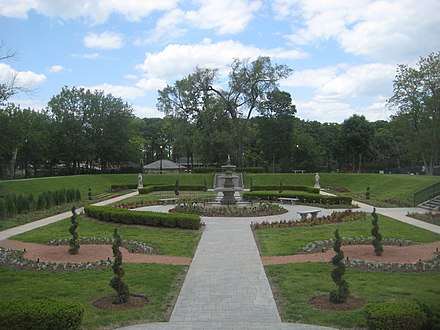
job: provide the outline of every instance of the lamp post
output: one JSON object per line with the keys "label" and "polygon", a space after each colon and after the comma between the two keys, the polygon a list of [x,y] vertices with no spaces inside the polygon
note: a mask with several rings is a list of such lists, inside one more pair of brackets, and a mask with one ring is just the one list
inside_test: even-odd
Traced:
{"label": "lamp post", "polygon": [[160,145],[160,174],[162,174],[162,165],[163,151],[163,147],[164,146]]}

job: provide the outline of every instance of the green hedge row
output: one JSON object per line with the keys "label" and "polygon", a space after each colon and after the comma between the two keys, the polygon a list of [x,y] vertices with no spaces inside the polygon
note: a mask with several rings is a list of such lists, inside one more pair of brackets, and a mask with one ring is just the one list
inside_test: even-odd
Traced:
{"label": "green hedge row", "polygon": [[[192,169],[193,173],[200,173],[198,174],[205,173],[209,173],[222,172],[222,170],[221,166],[217,167],[212,166],[210,167],[195,167]],[[266,173],[267,169],[264,167],[242,167],[244,168],[237,167],[235,172],[252,173]]]}
{"label": "green hedge row", "polygon": [[111,185],[110,191],[112,192],[116,192],[124,190],[137,189],[137,184],[119,184],[115,185]]}
{"label": "green hedge row", "polygon": [[285,191],[281,192],[275,191],[254,191],[250,192],[244,192],[242,197],[249,199],[256,198],[266,200],[276,200],[281,197],[288,198],[298,198],[300,202],[307,203],[315,203],[332,205],[339,204],[351,204],[353,198],[342,196],[330,196],[326,195],[314,194],[306,192],[298,191]]}
{"label": "green hedge row", "polygon": [[383,302],[385,303],[368,304],[365,308],[367,323],[370,329],[385,330],[391,329],[398,330],[414,330],[423,329],[427,321],[427,318],[424,312],[418,306],[414,304],[395,302]]}
{"label": "green hedge row", "polygon": [[[291,191],[303,191],[315,194],[319,194],[319,189],[310,186],[296,185],[282,185],[282,190]],[[262,186],[254,185],[251,190],[254,191],[279,191],[280,187],[280,185],[276,186],[272,185],[268,185]]]}
{"label": "green hedge row", "polygon": [[85,213],[89,216],[103,221],[127,224],[133,224],[172,228],[177,227],[185,229],[199,229],[201,226],[201,221],[200,216],[196,215],[188,214],[166,213],[145,211],[137,211],[115,208],[108,206],[86,206],[84,209]]}
{"label": "green hedge row", "polygon": [[84,314],[84,308],[81,304],[57,298],[41,298],[39,299],[0,301],[0,329],[16,330],[29,329],[37,330],[68,329],[80,329],[80,325]]}
{"label": "green hedge row", "polygon": [[[141,189],[139,189],[139,193],[142,194],[146,194],[150,193],[154,191],[174,191],[175,189],[175,185],[148,185]],[[179,191],[206,191],[207,189],[208,188],[204,185],[179,185]]]}

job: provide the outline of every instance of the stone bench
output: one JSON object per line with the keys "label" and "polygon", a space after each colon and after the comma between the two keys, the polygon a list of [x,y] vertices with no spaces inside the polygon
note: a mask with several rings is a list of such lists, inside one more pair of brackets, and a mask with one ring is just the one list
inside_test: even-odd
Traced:
{"label": "stone bench", "polygon": [[277,199],[282,203],[287,202],[291,202],[289,203],[294,204],[300,200],[297,198],[291,198],[281,197]]}
{"label": "stone bench", "polygon": [[297,212],[301,217],[301,221],[305,221],[307,219],[307,215],[309,214],[311,215],[311,219],[314,220],[317,218],[318,213],[322,212],[318,210],[312,210],[310,211]]}
{"label": "stone bench", "polygon": [[180,199],[178,198],[165,198],[157,200],[163,205],[164,204],[176,204],[176,202]]}

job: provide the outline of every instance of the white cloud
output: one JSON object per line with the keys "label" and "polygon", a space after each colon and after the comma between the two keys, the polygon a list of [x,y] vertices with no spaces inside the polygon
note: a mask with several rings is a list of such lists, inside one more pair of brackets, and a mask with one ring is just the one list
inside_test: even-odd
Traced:
{"label": "white cloud", "polygon": [[73,54],[72,57],[82,58],[86,59],[90,59],[95,60],[100,58],[101,56],[97,53],[90,53],[86,54]]}
{"label": "white cloud", "polygon": [[[297,44],[319,43],[331,39],[336,40],[347,53],[363,56],[377,60],[384,60],[392,62],[407,60],[411,60],[440,48],[440,41],[438,37],[440,22],[440,2],[436,0],[380,0],[376,1],[360,0],[349,3],[343,0],[326,1],[322,0],[278,0],[273,3],[272,8],[279,17],[294,21],[293,33],[287,38]],[[289,12],[289,17],[284,13]]]}
{"label": "white cloud", "polygon": [[118,49],[122,48],[123,44],[123,36],[122,34],[106,31],[99,34],[94,33],[90,33],[84,37],[84,42],[85,46],[89,48],[102,49]]}
{"label": "white cloud", "polygon": [[192,25],[202,29],[216,29],[218,34],[230,34],[240,32],[244,30],[252,19],[256,11],[260,9],[262,5],[261,1],[230,0],[214,1],[206,1],[198,0],[197,3],[200,4],[200,8],[196,10],[186,12],[185,17]]}
{"label": "white cloud", "polygon": [[146,1],[132,0],[79,0],[71,1],[49,0],[17,0],[13,1],[7,0],[0,0],[0,15],[11,17],[24,19],[28,17],[28,12],[32,9],[41,14],[52,17],[57,17],[63,19],[68,19],[83,18],[90,19],[93,23],[100,24],[106,22],[110,15],[114,13],[124,16],[128,21],[138,21],[141,17],[146,17],[155,11],[159,11],[170,10],[176,6],[179,1],[173,0],[150,0]]}
{"label": "white cloud", "polygon": [[254,59],[262,55],[271,56],[273,61],[280,59],[297,59],[306,57],[306,54],[296,50],[287,51],[280,49],[261,49],[257,47],[244,45],[239,42],[230,40],[214,43],[207,39],[203,43],[192,45],[183,45],[175,44],[169,45],[162,51],[158,53],[147,53],[145,61],[136,67],[143,72],[150,78],[154,77],[160,79],[175,79],[191,73],[196,66],[211,68],[221,68],[231,63],[234,58],[249,58]]}
{"label": "white cloud", "polygon": [[60,65],[54,65],[50,67],[48,71],[51,73],[56,73],[60,72],[64,70],[64,67]]}
{"label": "white cloud", "polygon": [[142,118],[163,118],[165,114],[157,110],[157,108],[145,106],[133,105],[134,113],[137,117]]}
{"label": "white cloud", "polygon": [[105,92],[105,93],[109,93],[116,97],[120,97],[124,100],[128,99],[131,100],[145,95],[145,91],[139,88],[131,86],[123,85],[114,85],[106,83],[93,86],[84,86],[84,88],[92,90],[101,90]]}
{"label": "white cloud", "polygon": [[136,84],[136,86],[146,91],[156,91],[160,89],[163,89],[167,84],[165,80],[156,78],[141,78]]}
{"label": "white cloud", "polygon": [[31,71],[17,71],[12,68],[8,65],[4,63],[0,63],[0,83],[4,83],[9,84],[13,83],[15,87],[20,87],[30,89],[35,88],[43,84],[46,80],[46,76],[43,74],[38,74]]}

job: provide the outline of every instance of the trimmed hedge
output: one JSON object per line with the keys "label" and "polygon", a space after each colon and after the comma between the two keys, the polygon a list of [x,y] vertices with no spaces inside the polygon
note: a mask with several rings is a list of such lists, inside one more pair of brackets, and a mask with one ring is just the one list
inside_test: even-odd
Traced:
{"label": "trimmed hedge", "polygon": [[125,190],[137,189],[137,184],[119,184],[115,185],[111,185],[110,192],[116,192],[120,191]]}
{"label": "trimmed hedge", "polygon": [[427,319],[423,311],[416,305],[407,303],[393,302],[383,302],[385,303],[368,304],[365,308],[367,323],[370,329],[385,330],[391,329],[398,330],[413,330],[422,329]]}
{"label": "trimmed hedge", "polygon": [[[148,185],[141,189],[139,189],[139,194],[146,194],[150,193],[154,191],[174,191],[176,186],[173,184],[174,185],[169,184],[171,185]],[[206,191],[207,187],[204,185],[179,185],[179,191]]]}
{"label": "trimmed hedge", "polygon": [[0,329],[18,330],[27,329],[39,330],[66,329],[80,329],[80,327],[84,312],[84,308],[81,304],[70,301],[57,298],[38,298],[40,299],[0,301]]}
{"label": "trimmed hedge", "polygon": [[151,226],[172,228],[176,227],[184,229],[199,229],[201,226],[201,221],[200,216],[192,214],[163,213],[159,212],[141,211],[137,211],[115,208],[108,206],[86,206],[84,210],[87,215],[102,221],[126,224],[134,224]]}
{"label": "trimmed hedge", "polygon": [[331,205],[340,204],[352,204],[352,198],[343,196],[330,196],[326,195],[314,194],[306,192],[298,191],[285,191],[281,192],[275,191],[253,191],[251,192],[244,192],[243,195],[244,198],[256,198],[264,200],[272,200],[274,201],[281,197],[288,198],[298,198],[300,202],[307,203],[315,203]]}
{"label": "trimmed hedge", "polygon": [[[315,194],[319,194],[319,189],[310,186],[296,185],[283,185],[282,188],[284,192],[284,190],[289,191],[303,191]],[[280,185],[274,186],[276,185],[268,185],[262,186],[254,185],[252,189],[252,191],[279,191]]]}

